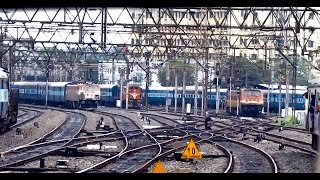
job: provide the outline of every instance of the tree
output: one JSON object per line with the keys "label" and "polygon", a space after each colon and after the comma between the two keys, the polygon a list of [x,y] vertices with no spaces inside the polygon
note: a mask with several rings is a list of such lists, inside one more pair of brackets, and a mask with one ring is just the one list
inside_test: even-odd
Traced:
{"label": "tree", "polygon": [[140,72],[137,72],[132,74],[132,78],[134,82],[142,82],[142,81],[144,78],[144,74]]}
{"label": "tree", "polygon": [[221,87],[224,88],[229,88],[230,79],[231,75],[231,64],[233,68],[233,80],[232,84],[236,86],[242,87],[246,85],[251,86],[262,83],[266,83],[267,81],[266,71],[264,67],[265,65],[264,61],[260,60],[253,61],[243,57],[236,57],[235,59],[231,58],[227,59],[227,60],[222,62],[221,65],[221,72],[220,76],[221,80]]}
{"label": "tree", "polygon": [[[296,74],[297,80],[297,85],[305,86],[308,85],[309,73],[311,69],[310,65],[307,60],[303,57],[301,56],[297,56],[297,76]],[[276,58],[274,59],[273,59],[275,66],[274,65],[275,79],[276,77],[275,82],[279,81],[279,77],[278,79],[277,77],[283,76],[282,80],[284,81],[284,76],[285,70],[286,68],[288,72],[289,84],[293,84],[293,67],[288,61],[288,66],[286,67],[286,59]],[[288,56],[288,60],[289,59],[292,64],[293,62],[293,56]],[[286,82],[281,82],[284,83]]]}
{"label": "tree", "polygon": [[[173,60],[168,60],[169,70],[170,74],[169,75],[169,81],[168,86],[174,86],[175,84],[175,72],[177,72],[178,82],[178,86],[183,86],[183,72],[185,68],[186,70],[186,84],[187,86],[191,86],[194,85],[195,74],[194,71],[194,67],[192,64],[184,63],[183,60],[175,59],[171,59]],[[159,81],[159,82],[162,86],[166,86],[167,84],[166,76],[167,72],[167,68],[166,66],[159,69],[158,77]]]}

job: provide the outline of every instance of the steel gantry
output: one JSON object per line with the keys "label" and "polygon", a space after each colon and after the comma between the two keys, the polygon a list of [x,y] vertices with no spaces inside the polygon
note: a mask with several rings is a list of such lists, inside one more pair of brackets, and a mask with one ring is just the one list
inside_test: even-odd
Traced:
{"label": "steel gantry", "polygon": [[[66,8],[46,9],[42,8],[26,9],[0,9],[0,46],[1,66],[19,73],[12,73],[11,77],[17,80],[17,76],[22,70],[25,64],[29,64],[48,74],[47,79],[55,80],[54,72],[63,73],[70,80],[76,80],[78,75],[73,73],[81,69],[87,69],[93,67],[98,67],[98,63],[114,63],[120,61],[127,63],[129,69],[136,65],[148,66],[158,60],[164,60],[163,64],[174,54],[181,54],[181,58],[193,59],[197,63],[196,70],[201,69],[206,75],[203,84],[208,85],[208,64],[215,66],[226,59],[219,57],[222,51],[229,56],[241,56],[247,52],[255,52],[255,54],[265,54],[266,67],[270,70],[269,61],[266,57],[268,53],[274,57],[277,53],[285,59],[294,69],[294,83],[297,71],[296,58],[290,60],[288,55],[306,54],[315,50],[318,43],[317,34],[320,28],[320,21],[319,8],[303,7],[219,7],[197,8],[95,8]],[[144,55],[147,51],[151,55],[147,63]],[[202,108],[206,109],[206,104],[203,104]],[[311,67],[313,62],[309,62]]]}

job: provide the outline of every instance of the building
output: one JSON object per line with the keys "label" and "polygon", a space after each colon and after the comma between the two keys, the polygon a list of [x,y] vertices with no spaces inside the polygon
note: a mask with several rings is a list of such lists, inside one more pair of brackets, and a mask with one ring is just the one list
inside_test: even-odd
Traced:
{"label": "building", "polygon": [[[186,51],[192,58],[201,61],[205,60],[202,55],[205,39],[207,39],[206,44],[210,47],[208,55],[209,63],[209,67],[214,67],[216,62],[220,62],[229,57],[245,57],[254,62],[258,59],[265,59],[281,57],[280,53],[276,49],[277,46],[285,49],[281,50],[287,55],[292,55],[294,50],[295,34],[291,31],[272,31],[247,29],[247,27],[260,26],[263,22],[266,27],[275,27],[281,18],[276,19],[270,14],[271,10],[266,7],[265,10],[249,11],[249,9],[245,10],[233,10],[231,15],[226,9],[212,8],[207,14],[204,8],[190,9],[172,9],[170,12],[165,9],[160,8],[154,9],[148,9],[150,13],[138,8],[131,8],[131,14],[138,26],[132,26],[132,31],[137,33],[138,38],[132,37],[131,42],[132,47],[141,45],[146,46],[149,51],[155,50],[152,56],[153,61],[162,62],[173,56],[178,56],[178,58],[186,58],[182,55],[176,54],[170,50],[170,48],[176,51]],[[307,45],[304,49],[304,56],[308,59],[308,52],[315,51],[319,46],[319,33],[313,33],[313,31],[301,29],[301,31],[298,35],[299,42]],[[301,22],[313,25],[318,26],[319,22],[310,11]],[[200,27],[205,27],[205,23],[211,26],[215,25],[219,27],[209,30],[200,30],[196,23],[203,21]],[[286,26],[295,27],[296,25],[292,16],[289,21],[283,18]],[[278,17],[289,17],[290,10],[281,14],[274,10]],[[203,75],[201,69],[198,78],[201,82]],[[297,54],[302,54],[302,48],[297,48]],[[147,25],[156,24],[153,22],[160,22],[158,27]],[[300,16],[304,11],[297,11],[297,15]],[[272,68],[277,69],[271,61]],[[205,16],[208,16],[208,21],[204,20]],[[239,27],[242,22],[242,28]],[[204,38],[209,36],[211,38]]]}

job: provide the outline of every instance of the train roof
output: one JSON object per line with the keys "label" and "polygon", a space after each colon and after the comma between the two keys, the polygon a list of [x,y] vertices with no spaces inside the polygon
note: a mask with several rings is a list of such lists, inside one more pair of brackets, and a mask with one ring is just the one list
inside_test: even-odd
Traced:
{"label": "train roof", "polygon": [[[175,87],[168,87],[159,86],[155,87],[149,87],[149,90],[160,90],[158,91],[163,90],[164,91],[169,90],[170,91],[175,89]],[[143,89],[145,89],[144,87]]]}
{"label": "train roof", "polygon": [[[174,87],[169,87],[158,86],[154,87],[149,87],[149,90],[161,90],[165,91],[166,90],[172,91],[176,88]],[[195,86],[186,86],[186,91],[195,91]],[[215,88],[209,89],[211,88],[208,88],[208,92],[216,92],[216,89]],[[202,91],[202,87],[204,86],[198,86],[198,91]],[[220,89],[220,92],[227,92],[227,89]],[[178,91],[184,90],[182,88],[182,87],[178,87]],[[144,90],[145,90],[145,87],[141,88]]]}
{"label": "train roof", "polygon": [[[268,84],[260,84],[255,86],[256,87],[258,87],[260,89],[268,89]],[[270,89],[279,89],[279,84],[270,84]],[[299,90],[303,90],[307,89],[307,86],[299,86],[297,85],[295,89]],[[281,89],[286,89],[286,85],[281,85]],[[289,89],[293,89],[293,86],[291,85],[289,85]]]}
{"label": "train roof", "polygon": [[[227,92],[229,90],[227,89],[223,89],[225,88],[221,89],[219,90],[221,94],[222,91],[223,92]],[[208,89],[208,92],[216,92],[216,91],[215,87],[214,89]]]}
{"label": "train roof", "polygon": [[8,79],[8,75],[3,68],[0,68],[0,79]]}
{"label": "train roof", "polygon": [[110,89],[119,85],[115,84],[97,84],[101,87],[99,88],[109,88]]}
{"label": "train roof", "polygon": [[21,81],[19,82],[12,82],[14,86],[15,85],[38,85],[39,82],[31,82]]}
{"label": "train roof", "polygon": [[[296,95],[297,94],[303,94],[307,92],[307,90],[295,90]],[[270,93],[280,93],[280,90],[271,90]],[[281,94],[285,94],[287,92],[285,90],[281,90]],[[295,91],[294,90],[289,90],[289,94],[291,94]],[[269,91],[265,90],[267,91],[262,91],[266,93]]]}
{"label": "train roof", "polygon": [[53,87],[63,87],[67,84],[71,82],[50,82],[50,86]]}

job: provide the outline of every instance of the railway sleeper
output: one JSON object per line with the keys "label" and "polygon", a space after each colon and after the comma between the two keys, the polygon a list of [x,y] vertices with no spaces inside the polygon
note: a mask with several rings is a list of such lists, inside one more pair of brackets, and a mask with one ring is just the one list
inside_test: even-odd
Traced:
{"label": "railway sleeper", "polygon": [[172,133],[164,132],[151,132],[153,133],[149,133],[153,136],[176,136],[180,137],[185,135],[185,133],[183,132],[170,132]]}
{"label": "railway sleeper", "polygon": [[55,151],[48,154],[51,155],[59,156],[72,157],[77,157],[94,156],[109,157],[111,157],[120,153],[121,152],[117,152],[113,151],[111,152],[105,151],[99,151],[89,150],[91,151],[83,150],[79,150],[75,148],[76,149],[71,148],[67,148],[64,150]]}
{"label": "railway sleeper", "polygon": [[93,136],[95,134],[105,134],[109,133],[113,131],[112,127],[111,130],[101,130],[91,131],[85,130],[81,130],[81,134],[82,133],[86,134],[86,136]]}
{"label": "railway sleeper", "polygon": [[[43,168],[27,167],[5,167],[0,169],[2,170],[0,171],[20,171],[32,173],[44,172],[53,171],[59,171],[63,170],[59,168]],[[78,170],[70,168],[66,169],[63,169],[64,172],[65,171],[73,173],[71,172],[77,172]]]}
{"label": "railway sleeper", "polygon": [[[172,159],[170,160],[174,159],[178,161],[191,161],[188,159],[181,159],[182,153],[178,152],[174,152],[176,153],[173,153],[169,155],[165,158],[170,159]],[[227,158],[230,156],[226,155],[220,155],[206,154],[202,154],[202,158]]]}

